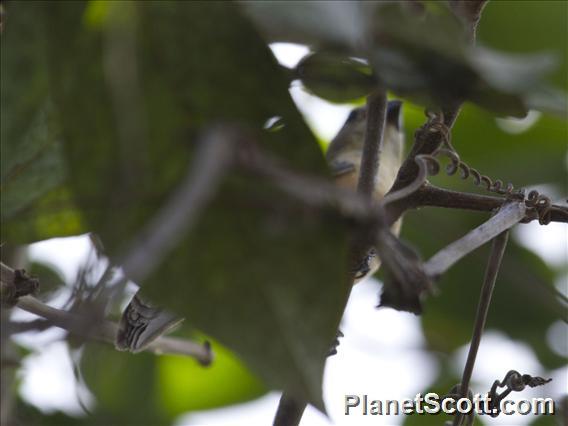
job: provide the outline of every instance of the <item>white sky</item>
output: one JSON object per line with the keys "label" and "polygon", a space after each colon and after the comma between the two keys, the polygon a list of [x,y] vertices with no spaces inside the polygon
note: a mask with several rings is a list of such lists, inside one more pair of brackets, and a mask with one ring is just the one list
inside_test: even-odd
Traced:
{"label": "white sky", "polygon": [[[301,425],[401,425],[402,418],[354,415],[343,416],[345,394],[368,394],[371,399],[412,398],[435,379],[438,369],[436,361],[421,349],[422,340],[419,319],[410,314],[376,308],[379,284],[372,279],[356,286],[351,295],[342,326],[345,336],[341,341],[338,355],[329,358],[324,377],[324,396],[330,420],[309,406]],[[62,337],[62,332],[54,331],[48,336],[23,336],[17,339],[22,344],[33,347],[45,347],[40,352],[26,358],[21,373],[21,392],[24,398],[44,411],[61,410],[74,415],[81,412],[77,399],[76,386],[64,342],[59,341],[46,346],[46,341]],[[566,392],[568,369],[561,369],[551,373],[543,371],[531,349],[502,335],[488,333],[483,338],[473,377],[482,389],[488,389],[494,380],[501,377],[511,366],[512,361],[517,371],[554,376],[556,380],[541,391],[523,392],[522,397],[527,398],[544,391],[547,396],[555,397]],[[220,409],[187,414],[179,419],[178,426],[203,425],[238,425],[249,426],[271,424],[280,394],[272,392],[254,401]],[[90,242],[86,236],[50,240],[32,245],[30,251],[31,259],[51,262],[61,270],[67,282],[73,282],[79,268],[90,255]],[[513,235],[519,242],[535,252],[554,267],[567,264],[568,224],[553,224],[543,227],[536,224],[519,226]],[[321,137],[330,139],[342,125],[351,107],[333,105],[309,95],[298,85],[291,89],[292,96],[308,122]],[[307,51],[306,47],[284,44],[272,45],[275,55],[286,66],[294,66]],[[514,424],[521,426],[530,423],[531,417],[521,417],[489,419],[488,424]],[[552,340],[566,331],[566,323],[557,323],[547,332]],[[456,354],[453,361],[457,371],[461,372],[467,348],[462,348]],[[89,405],[93,403],[93,399],[82,390],[82,398]],[[27,315],[21,311],[15,314],[22,320]]]}

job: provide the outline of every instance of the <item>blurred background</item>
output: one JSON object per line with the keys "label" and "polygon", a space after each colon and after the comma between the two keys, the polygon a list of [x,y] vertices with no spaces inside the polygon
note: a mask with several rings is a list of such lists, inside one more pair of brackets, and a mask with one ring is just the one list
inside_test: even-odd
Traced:
{"label": "blurred background", "polygon": [[[27,425],[132,424],[131,412],[135,411],[151,425],[270,425],[281,394],[267,389],[236,355],[213,340],[218,355],[213,366],[204,369],[193,360],[175,356],[125,355],[103,347],[81,348],[80,342],[66,341],[64,331],[52,329],[42,332],[23,333],[12,337],[23,362],[16,375],[16,407]],[[302,425],[349,425],[368,424],[401,425],[442,424],[439,417],[344,415],[345,395],[368,394],[370,399],[412,399],[419,391],[444,393],[460,380],[472,331],[477,300],[489,251],[485,245],[454,267],[439,283],[440,293],[428,300],[423,317],[387,309],[377,309],[382,273],[353,288],[341,327],[344,334],[337,354],[326,362],[323,391],[328,417],[309,406],[302,421]],[[568,225],[553,223],[543,227],[534,222],[515,227],[499,277],[473,376],[472,389],[483,394],[510,369],[554,380],[545,386],[509,396],[512,400],[551,397],[564,408],[568,389],[568,330],[565,306],[557,302],[557,292],[568,297]],[[473,105],[466,104],[453,130],[452,141],[464,161],[493,177],[547,194],[557,203],[565,203],[568,192],[568,126],[564,118],[532,111],[524,119],[500,118]],[[480,44],[513,53],[549,51],[556,54],[559,65],[550,82],[568,91],[567,55],[568,49],[568,11],[566,2],[489,2],[477,33]],[[53,306],[63,306],[79,277],[95,282],[106,267],[105,259],[97,256],[88,235],[40,241],[24,249],[32,273],[40,278],[45,299]],[[429,208],[406,214],[401,237],[417,247],[425,259],[487,218],[485,214]],[[298,81],[293,83],[289,94],[324,148],[346,119],[353,105],[332,104],[308,93]],[[498,425],[560,425],[559,418],[516,415],[477,419],[477,424]],[[310,49],[298,44],[275,43],[270,46],[279,63],[293,68]],[[403,98],[407,143],[425,119],[424,108]],[[470,183],[442,175],[431,178],[436,185],[473,192],[479,190]],[[29,314],[14,308],[11,320],[20,321],[35,319]]]}

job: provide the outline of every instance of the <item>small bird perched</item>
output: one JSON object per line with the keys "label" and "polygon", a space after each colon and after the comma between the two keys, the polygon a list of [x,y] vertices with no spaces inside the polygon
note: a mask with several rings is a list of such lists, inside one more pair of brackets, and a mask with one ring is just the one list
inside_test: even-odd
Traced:
{"label": "small bird perched", "polygon": [[[356,190],[359,177],[365,133],[367,116],[365,106],[352,110],[343,126],[330,144],[326,154],[328,162],[337,185]],[[377,201],[381,200],[391,187],[394,182],[403,159],[404,135],[402,126],[401,101],[394,100],[388,102],[379,170],[375,183],[373,194],[373,199]],[[355,283],[378,270],[380,263],[373,249],[366,260],[354,273]],[[400,230],[401,221],[393,223],[392,230],[397,236]]]}
{"label": "small bird perched", "polygon": [[[139,352],[148,346],[153,340],[176,327],[182,319],[171,313],[146,303],[137,293],[123,312],[114,346],[118,349],[134,352]],[[356,190],[359,176],[367,116],[365,107],[353,109],[342,127],[329,146],[326,156],[333,175],[338,185]],[[381,200],[393,184],[401,164],[404,142],[404,134],[402,130],[401,109],[401,101],[389,101],[387,109],[379,171],[376,181],[373,196],[375,200]],[[380,262],[375,253],[370,253],[361,267],[355,273],[355,283],[375,272],[380,267]],[[400,220],[392,226],[393,233],[399,234]],[[331,350],[330,354],[336,353],[337,340]]]}

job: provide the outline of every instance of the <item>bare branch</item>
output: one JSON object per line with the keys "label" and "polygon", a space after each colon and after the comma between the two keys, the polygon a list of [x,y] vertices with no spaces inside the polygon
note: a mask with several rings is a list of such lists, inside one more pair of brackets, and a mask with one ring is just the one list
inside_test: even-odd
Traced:
{"label": "bare branch", "polygon": [[[47,320],[51,326],[55,326],[87,339],[109,343],[114,346],[118,325],[103,318],[98,318],[94,321],[93,315],[84,315],[80,313],[58,309],[50,306],[30,295],[18,297],[16,306],[24,310]],[[194,358],[204,365],[208,365],[212,359],[211,349],[209,343],[201,344],[188,340],[170,337],[160,337],[148,346],[146,350],[158,353],[165,353],[189,356]],[[1,286],[8,285],[14,281],[16,273],[13,269],[1,262],[2,274]]]}
{"label": "bare branch", "polygon": [[383,140],[383,136],[385,125],[387,101],[385,89],[379,88],[367,98],[367,116],[365,136],[361,160],[361,166],[357,189],[359,193],[364,195],[370,198],[375,188],[378,173],[380,165],[380,154],[382,150]]}
{"label": "bare branch", "polygon": [[[19,299],[17,307],[46,319],[52,325],[66,330],[77,335],[88,339],[112,344],[114,346],[116,333],[118,328],[116,323],[106,320],[100,320],[95,323],[91,317],[51,307],[31,296],[25,296]],[[210,345],[206,343],[205,345],[183,339],[161,336],[154,341],[145,349],[148,351],[161,354],[175,354],[189,356],[194,358],[204,365],[211,364],[212,356]]]}
{"label": "bare branch", "polygon": [[[462,398],[467,398],[469,391],[469,385],[471,378],[482,335],[485,325],[490,304],[497,276],[508,240],[508,230],[501,233],[494,239],[485,275],[477,310],[472,339],[470,345],[467,359],[462,377],[460,393]],[[454,426],[460,426],[462,418],[461,415],[457,414],[453,421]]]}
{"label": "bare branch", "polygon": [[447,246],[437,253],[424,264],[424,268],[427,274],[432,277],[438,277],[446,271],[459,260],[471,252],[519,222],[525,217],[526,208],[523,202],[513,202],[507,204],[501,208],[497,214],[481,225],[469,232],[463,237]]}

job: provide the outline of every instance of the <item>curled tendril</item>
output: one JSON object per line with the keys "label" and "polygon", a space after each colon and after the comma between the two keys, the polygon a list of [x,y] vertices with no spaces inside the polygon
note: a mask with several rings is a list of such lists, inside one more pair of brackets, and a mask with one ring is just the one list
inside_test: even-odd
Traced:
{"label": "curled tendril", "polygon": [[[459,383],[452,387],[449,393],[443,396],[442,400],[449,398],[453,399],[453,409],[456,405],[456,402],[462,398],[461,389],[461,384]],[[475,412],[473,409],[469,414],[465,415],[463,419],[458,420],[457,424],[465,426],[469,426],[473,425],[475,417]],[[470,401],[474,401],[474,395],[471,389],[468,388],[467,397]],[[453,426],[456,422],[447,422],[446,425]],[[459,415],[458,413],[454,415]]]}
{"label": "curled tendril", "polygon": [[487,175],[483,175],[476,169],[463,162],[451,143],[451,133],[449,128],[445,125],[442,113],[426,110],[428,120],[421,130],[440,134],[442,142],[432,155],[424,154],[416,155],[414,159],[419,170],[414,181],[402,189],[388,195],[383,200],[381,204],[385,205],[407,197],[420,188],[426,181],[428,176],[438,175],[440,169],[439,156],[445,156],[451,161],[445,168],[447,175],[452,176],[459,172],[461,180],[465,180],[471,177],[476,186],[482,186],[489,192],[495,193],[513,199],[524,200],[530,214],[526,221],[537,219],[542,226],[551,222],[552,210],[552,204],[550,198],[532,190],[526,198],[524,189],[515,190],[514,186],[510,181],[505,185],[501,179],[494,180]]}
{"label": "curled tendril", "polygon": [[552,204],[550,198],[546,196],[541,194],[535,190],[531,190],[525,200],[525,206],[535,213],[541,225],[548,225],[551,221],[551,210]]}
{"label": "curled tendril", "polygon": [[[495,380],[488,394],[489,400],[489,414],[493,417],[497,417],[501,412],[501,401],[505,398],[512,392],[522,392],[527,386],[531,388],[538,387],[550,382],[553,379],[545,379],[541,377],[522,374],[514,370],[510,370],[505,376],[503,381]],[[500,393],[498,392],[498,388],[506,388]]]}
{"label": "curled tendril", "polygon": [[524,190],[515,190],[513,184],[509,182],[505,186],[501,180],[492,180],[488,175],[483,175],[476,169],[471,167],[461,160],[458,154],[454,150],[442,148],[436,151],[435,155],[438,156],[442,155],[448,157],[450,162],[446,167],[446,173],[451,176],[455,174],[459,169],[461,179],[466,179],[471,176],[475,185],[479,186],[483,185],[487,191],[515,198],[524,199]]}
{"label": "curled tendril", "polygon": [[429,175],[435,175],[439,173],[440,166],[438,161],[433,156],[425,154],[421,154],[415,156],[415,161],[419,169],[416,177],[413,182],[401,189],[385,196],[382,201],[383,206],[393,202],[407,197],[420,188],[426,181]]}

